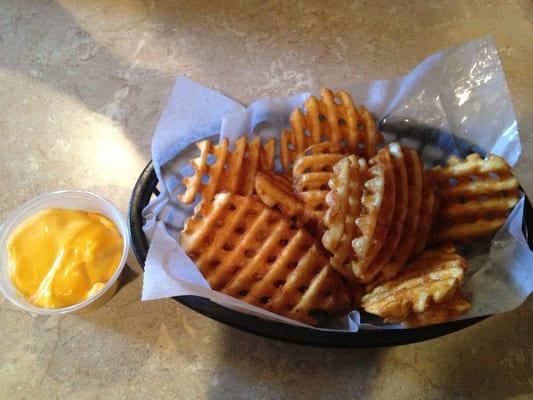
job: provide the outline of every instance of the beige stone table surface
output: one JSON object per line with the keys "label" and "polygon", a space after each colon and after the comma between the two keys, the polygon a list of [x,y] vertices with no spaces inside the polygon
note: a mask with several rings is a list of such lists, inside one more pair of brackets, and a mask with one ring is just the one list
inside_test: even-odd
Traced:
{"label": "beige stone table surface", "polygon": [[[110,198],[126,213],[130,192],[140,171],[149,160],[152,133],[177,75],[184,75],[246,103],[260,96],[293,93],[317,86],[342,87],[343,83],[395,77],[409,71],[426,56],[442,48],[491,33],[499,49],[519,124],[523,146],[523,155],[515,171],[529,195],[533,195],[533,5],[530,1],[490,1],[408,2],[404,1],[318,2],[242,2],[84,1],[47,1],[1,0],[0,11],[0,219],[20,203],[40,193],[60,188],[78,187],[96,191]],[[2,298],[0,302],[0,399],[120,399],[350,398],[427,399],[462,398],[533,398],[533,300],[511,312],[491,318],[466,330],[428,342],[393,348],[348,350],[310,348],[263,339],[217,323],[170,300],[141,303],[142,270],[131,256],[125,284],[109,304],[87,315],[59,317],[35,317],[19,311]]]}

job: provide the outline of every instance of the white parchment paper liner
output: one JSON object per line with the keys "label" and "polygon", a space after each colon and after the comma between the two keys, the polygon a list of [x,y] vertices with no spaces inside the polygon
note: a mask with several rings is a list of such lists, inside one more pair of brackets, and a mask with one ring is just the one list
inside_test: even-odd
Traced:
{"label": "white parchment paper liner", "polygon": [[[209,285],[178,244],[179,231],[185,218],[192,213],[192,207],[183,206],[174,199],[182,189],[180,181],[187,168],[187,162],[197,151],[190,144],[218,133],[232,140],[244,134],[266,137],[279,137],[279,131],[288,125],[288,116],[291,110],[302,105],[310,92],[291,97],[259,99],[246,108],[237,102],[180,76],[177,80],[155,132],[152,147],[152,157],[161,186],[161,194],[146,207],[143,214],[146,220],[144,230],[151,242],[144,275],[142,299],[147,300],[186,295],[194,295],[204,297],[228,308],[263,318],[300,326],[304,324],[279,316],[210,289]],[[429,57],[403,78],[389,81],[374,81],[364,84],[346,85],[356,104],[364,104],[381,122],[389,120],[412,120],[443,132],[437,151],[445,150],[443,155],[458,153],[453,137],[446,132],[474,143],[486,151],[502,156],[513,166],[518,160],[521,150],[516,121],[497,51],[490,38],[483,38],[444,50]],[[521,229],[524,203],[522,199],[495,238],[488,253],[469,258],[469,269],[463,290],[472,302],[472,308],[464,318],[508,311],[520,305],[533,290],[533,254],[529,249]],[[334,326],[312,329],[332,329],[354,331],[360,328],[376,329],[376,325],[360,324],[359,314],[355,311]],[[432,165],[440,157],[425,147],[422,156],[427,165]],[[410,139],[385,136],[390,140],[396,139],[408,145],[419,146]]]}

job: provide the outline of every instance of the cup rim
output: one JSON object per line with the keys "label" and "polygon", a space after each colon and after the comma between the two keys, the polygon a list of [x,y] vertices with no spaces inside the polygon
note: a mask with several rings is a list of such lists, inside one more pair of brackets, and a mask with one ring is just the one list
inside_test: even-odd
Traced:
{"label": "cup rim", "polygon": [[[101,297],[113,286],[120,276],[126,264],[130,247],[130,233],[128,224],[118,208],[110,201],[101,195],[91,191],[80,189],[63,189],[54,191],[43,193],[29,199],[11,211],[0,225],[0,245],[2,245],[13,231],[30,217],[16,223],[15,222],[18,216],[24,211],[33,206],[41,200],[47,198],[60,198],[66,195],[73,195],[88,196],[110,209],[102,214],[113,219],[123,239],[122,255],[119,263],[114,273],[102,289],[92,296],[80,302],[66,307],[56,308],[51,308],[39,307],[29,303],[22,302],[17,298],[8,293],[3,283],[0,282],[0,293],[9,301],[16,306],[28,312],[44,315],[58,315],[70,313],[81,310],[97,300]],[[0,252],[5,251],[5,249],[0,249]]]}

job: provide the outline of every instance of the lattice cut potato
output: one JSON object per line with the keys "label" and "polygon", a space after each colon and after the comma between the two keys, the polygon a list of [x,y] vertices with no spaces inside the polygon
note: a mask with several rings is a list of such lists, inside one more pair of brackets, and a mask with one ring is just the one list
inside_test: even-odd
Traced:
{"label": "lattice cut potato", "polygon": [[352,242],[352,247],[354,251],[352,263],[352,269],[355,276],[363,283],[369,283],[376,275],[376,271],[370,268],[371,263],[381,249],[385,241],[391,225],[395,204],[395,179],[390,150],[386,147],[379,151],[377,155],[369,161],[368,177],[365,181],[361,201],[361,214],[355,221],[358,230]]}
{"label": "lattice cut potato", "polygon": [[352,241],[358,232],[355,220],[361,215],[361,199],[363,191],[363,186],[368,175],[368,169],[367,162],[362,158],[357,158],[354,154],[340,160],[333,168],[333,175],[329,182],[330,190],[326,197],[327,209],[324,218],[326,230],[322,237],[323,246],[332,253],[330,260],[332,266],[349,280],[353,281],[355,277],[351,267],[352,251]]}
{"label": "lattice cut potato", "polygon": [[274,168],[275,140],[270,138],[263,146],[259,137],[250,141],[245,135],[235,140],[235,148],[231,151],[227,137],[217,145],[208,140],[199,141],[196,145],[201,154],[190,161],[193,168],[193,176],[183,178],[183,183],[186,189],[184,193],[178,196],[179,200],[186,204],[194,203],[198,192],[203,200],[210,201],[216,193],[226,192],[244,195],[249,195],[253,193],[255,176],[258,170],[270,171]]}
{"label": "lattice cut potato", "polygon": [[227,294],[249,303],[308,324],[317,324],[320,315],[344,314],[351,310],[352,296],[344,280],[330,265],[327,257],[316,244],[315,239],[303,230],[295,228],[291,221],[275,210],[269,208],[254,196],[242,196],[223,193],[216,195],[212,202],[202,202],[196,207],[194,215],[187,221],[181,234],[181,246],[198,267],[213,289]]}
{"label": "lattice cut potato", "polygon": [[292,164],[300,154],[311,145],[328,141],[341,144],[350,153],[369,159],[376,154],[377,145],[383,141],[383,136],[377,130],[375,121],[366,108],[354,106],[351,96],[343,90],[334,93],[329,89],[321,89],[321,99],[311,96],[304,102],[304,112],[298,108],[290,114],[290,121],[291,129],[282,132],[280,154],[283,167],[286,171],[290,171]]}
{"label": "lattice cut potato", "polygon": [[340,145],[332,142],[325,142],[319,144],[313,145],[308,148],[299,156],[294,164],[293,171],[294,190],[298,198],[303,202],[307,215],[316,221],[320,231],[323,231],[323,218],[327,207],[326,202],[326,196],[329,191],[328,182],[332,178],[334,165],[345,156],[343,149]]}
{"label": "lattice cut potato", "polygon": [[268,206],[272,208],[276,207],[287,217],[300,226],[304,224],[310,219],[303,204],[293,191],[293,181],[291,176],[285,173],[257,172],[255,180],[255,191],[259,198]]}
{"label": "lattice cut potato", "polygon": [[470,303],[457,291],[452,298],[439,304],[431,304],[425,311],[418,313],[413,313],[405,320],[403,324],[411,328],[437,324],[446,322],[454,319],[466,313],[470,308]]}
{"label": "lattice cut potato", "polygon": [[387,148],[391,156],[394,178],[395,193],[394,204],[394,208],[387,235],[380,250],[372,261],[368,267],[368,272],[365,278],[366,281],[374,279],[379,274],[390,259],[395,253],[398,247],[403,231],[408,209],[408,180],[405,160],[403,152],[400,145],[395,142],[388,145]]}
{"label": "lattice cut potato", "polygon": [[413,254],[415,256],[423,252],[427,245],[430,237],[431,230],[436,221],[440,207],[440,199],[437,194],[435,185],[431,178],[429,172],[425,171],[423,176],[422,195],[422,199],[420,207],[420,215]]}
{"label": "lattice cut potato", "polygon": [[464,161],[454,157],[450,158],[444,167],[435,167],[431,172],[430,177],[437,186],[440,198],[442,202],[437,221],[431,235],[431,243],[460,242],[466,242],[477,239],[490,238],[504,223],[510,210],[517,204],[520,195],[518,180],[511,175],[510,167],[504,159],[491,154],[487,159],[482,159],[479,154],[470,154]]}
{"label": "lattice cut potato", "polygon": [[408,265],[402,275],[394,279],[381,284],[363,297],[361,301],[363,309],[369,313],[379,315],[389,322],[404,322],[414,313],[421,313],[427,311],[434,304],[440,304],[453,297],[463,279],[466,266],[466,260],[457,254],[452,246],[446,246],[440,249],[426,251]]}
{"label": "lattice cut potato", "polygon": [[[380,269],[379,278],[382,281],[392,279],[402,271],[406,263],[411,257],[414,251],[421,216],[422,190],[423,173],[421,161],[415,149],[402,147],[406,170],[407,182],[407,199],[406,214],[400,239],[394,252],[387,263]],[[398,223],[393,217],[393,224]]]}

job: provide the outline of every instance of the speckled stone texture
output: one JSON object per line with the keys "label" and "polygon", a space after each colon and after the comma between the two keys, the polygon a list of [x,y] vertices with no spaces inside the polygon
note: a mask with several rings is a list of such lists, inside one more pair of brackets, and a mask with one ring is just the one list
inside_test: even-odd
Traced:
{"label": "speckled stone texture", "polygon": [[[519,124],[523,146],[523,155],[515,171],[526,191],[533,196],[533,5],[530,1],[366,2],[252,2],[72,1],[3,0],[0,4],[0,183],[0,220],[19,203],[39,193],[59,188],[78,187],[96,191],[110,198],[126,213],[129,195],[139,173],[149,159],[151,135],[177,75],[184,75],[246,103],[260,96],[292,93],[323,85],[340,88],[344,83],[396,77],[409,71],[426,56],[445,47],[491,33],[499,48]],[[495,316],[469,329],[429,342],[394,348],[350,350],[306,348],[255,337],[207,319],[170,300],[140,303],[141,269],[130,256],[127,283],[107,305],[90,314],[57,318],[37,317],[21,313],[2,298],[0,302],[0,398],[150,399],[329,398],[448,399],[452,398],[517,399],[533,398],[532,299],[513,312]]]}

